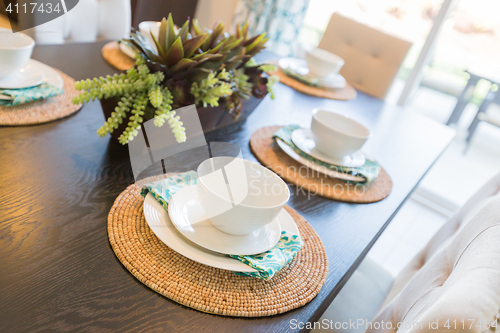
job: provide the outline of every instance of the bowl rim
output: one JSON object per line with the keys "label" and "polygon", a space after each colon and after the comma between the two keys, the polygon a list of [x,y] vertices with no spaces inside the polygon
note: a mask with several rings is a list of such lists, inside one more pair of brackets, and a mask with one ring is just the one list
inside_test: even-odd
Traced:
{"label": "bowl rim", "polygon": [[[29,45],[21,46],[16,46],[0,45],[0,50],[23,50],[27,49],[32,48],[34,47],[35,43],[34,39],[26,34],[25,34],[21,32],[11,32],[12,35],[17,34],[19,34],[16,36],[23,36],[20,38],[24,38],[30,42]],[[3,30],[4,29],[0,30],[0,35],[4,34],[2,32]],[[6,30],[10,31],[11,30],[5,29]]]}
{"label": "bowl rim", "polygon": [[280,203],[272,206],[264,207],[260,207],[241,203],[237,204],[234,208],[238,206],[254,209],[265,210],[276,208],[286,205],[289,200],[291,195],[288,187],[286,183],[276,174],[267,168],[260,164],[249,161],[242,158],[237,157],[221,156],[208,158],[200,163],[197,168],[197,172],[199,181],[199,185],[203,186],[207,191],[224,201],[229,202],[233,204],[233,202],[222,197],[215,193],[207,186],[203,182],[202,177],[199,173],[201,165],[210,160],[221,158],[225,158],[238,159],[251,166],[256,166],[264,172],[269,174],[274,179],[285,189],[287,194],[285,199]]}
{"label": "bowl rim", "polygon": [[[370,138],[373,134],[371,130],[359,122],[345,115],[328,110],[318,108],[314,108],[312,111],[313,118],[318,122],[329,129],[341,134],[351,137],[361,139],[366,139]],[[317,113],[320,111],[331,113],[337,116],[345,119],[349,121],[354,123],[364,129],[367,133],[366,135],[359,135],[347,132],[342,130],[338,128],[333,127],[323,121],[317,117]]]}
{"label": "bowl rim", "polygon": [[[323,62],[326,62],[337,65],[341,63],[343,65],[345,64],[345,60],[341,57],[336,54],[333,53],[323,49],[317,47],[309,50],[306,50],[306,56],[311,56]],[[326,59],[320,55],[319,56],[318,52],[323,54],[327,53],[335,58],[337,57],[336,62],[332,60]]]}

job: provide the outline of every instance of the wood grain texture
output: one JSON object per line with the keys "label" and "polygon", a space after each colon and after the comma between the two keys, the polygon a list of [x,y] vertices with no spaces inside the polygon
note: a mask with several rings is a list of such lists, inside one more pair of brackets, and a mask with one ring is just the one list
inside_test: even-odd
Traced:
{"label": "wood grain texture", "polygon": [[250,140],[250,149],[260,163],[268,167],[285,180],[297,186],[297,190],[303,190],[313,196],[318,195],[331,199],[344,202],[359,203],[371,203],[379,201],[385,198],[390,194],[392,187],[392,182],[386,171],[382,169],[377,179],[366,186],[358,185],[346,182],[339,179],[328,177],[318,172],[312,170],[299,163],[289,156],[276,144],[272,138],[273,135],[281,126],[269,126],[258,129],[254,132]]}
{"label": "wood grain texture", "polygon": [[[290,332],[290,320],[306,321],[318,319],[351,275],[402,204],[451,140],[455,132],[447,127],[360,93],[355,100],[347,102],[328,100],[303,95],[284,85],[277,85],[276,100],[265,99],[245,122],[210,133],[206,139],[210,141],[230,141],[240,145],[244,158],[256,161],[249,149],[250,136],[260,127],[295,123],[308,126],[312,107],[331,109],[367,124],[374,134],[364,147],[368,153],[377,158],[391,176],[393,183],[391,195],[377,203],[360,205],[337,202],[317,196],[312,198],[291,188],[292,195],[288,204],[311,224],[322,239],[329,261],[329,274],[321,291],[312,301],[303,307],[278,316],[253,319],[229,318],[202,313],[182,306],[159,295],[135,279],[116,258],[109,244],[106,226],[108,214],[116,198],[133,180],[127,148],[95,134],[104,121],[99,102],[88,103],[75,116],[43,125],[0,128],[0,243],[0,332],[37,332],[72,331],[107,332]],[[101,50],[105,43],[35,46],[34,58],[59,69],[76,79],[112,74],[115,70],[102,59]]]}

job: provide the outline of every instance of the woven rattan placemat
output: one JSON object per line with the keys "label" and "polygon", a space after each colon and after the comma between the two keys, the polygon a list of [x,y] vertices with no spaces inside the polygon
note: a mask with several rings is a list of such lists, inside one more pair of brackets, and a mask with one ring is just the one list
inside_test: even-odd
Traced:
{"label": "woven rattan placemat", "polygon": [[0,125],[9,126],[15,126],[40,124],[52,121],[69,116],[77,111],[81,108],[81,105],[73,105],[72,100],[78,93],[75,89],[75,80],[57,69],[57,71],[63,79],[63,83],[64,93],[57,96],[42,100],[15,106],[0,106]]}
{"label": "woven rattan placemat", "polygon": [[130,58],[124,53],[120,49],[117,41],[113,41],[106,44],[102,49],[102,55],[105,60],[111,65],[116,68],[120,70],[127,70],[135,65],[135,60]]}
{"label": "woven rattan placemat", "polygon": [[286,312],[304,305],[311,301],[318,293],[325,282],[328,271],[328,262],[325,250],[319,237],[314,230],[299,214],[289,207],[285,207],[297,224],[304,242],[304,246],[292,261],[270,280],[266,281],[250,277],[237,276],[232,272],[207,266],[188,259],[168,247],[157,238],[147,224],[143,212],[143,199],[140,195],[140,188],[133,184],[120,194],[108,215],[108,234],[110,243],[117,257],[128,270],[140,281],[158,293],[180,304],[205,312],[227,316],[252,317],[268,316]]}
{"label": "woven rattan placemat", "polygon": [[341,89],[323,89],[315,87],[310,86],[300,82],[288,76],[282,71],[279,69],[271,74],[278,75],[281,83],[282,83],[300,92],[317,97],[326,98],[336,100],[351,100],[356,98],[357,94],[356,90],[348,83],[347,83],[345,87]]}
{"label": "woven rattan placemat", "polygon": [[303,189],[309,193],[344,202],[365,203],[377,202],[385,198],[390,194],[392,187],[392,182],[389,176],[383,168],[376,180],[367,186],[349,184],[339,179],[331,178],[307,168],[290,157],[277,146],[272,137],[275,132],[281,127],[279,126],[263,127],[256,131],[252,136],[250,142],[250,147],[252,152],[259,161],[287,181],[296,185],[299,189]]}

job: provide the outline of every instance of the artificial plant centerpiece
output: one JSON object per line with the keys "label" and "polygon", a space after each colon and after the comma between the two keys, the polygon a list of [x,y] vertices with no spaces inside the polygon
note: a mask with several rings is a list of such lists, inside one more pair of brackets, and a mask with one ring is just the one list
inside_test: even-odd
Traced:
{"label": "artificial plant centerpiece", "polygon": [[119,141],[124,145],[134,138],[143,122],[154,118],[155,126],[163,126],[167,121],[179,143],[185,141],[186,136],[182,121],[173,110],[187,105],[196,104],[199,114],[205,110],[222,109],[234,119],[239,119],[246,100],[253,98],[263,99],[269,92],[273,98],[273,84],[277,81],[277,77],[267,75],[268,72],[275,70],[275,65],[258,65],[252,58],[264,48],[268,39],[265,33],[248,38],[248,22],[237,27],[236,34],[232,35],[223,32],[224,26],[222,22],[215,25],[214,30],[202,30],[197,21],[188,19],[180,28],[175,26],[171,15],[161,21],[158,36],[151,34],[154,44],[150,44],[147,38],[136,32],[131,33],[131,38],[120,40],[136,52],[136,65],[125,73],[80,81],[76,83],[76,89],[83,92],[72,101],[77,104],[99,99],[102,103],[111,100],[114,109],[98,132],[100,136],[119,133]]}

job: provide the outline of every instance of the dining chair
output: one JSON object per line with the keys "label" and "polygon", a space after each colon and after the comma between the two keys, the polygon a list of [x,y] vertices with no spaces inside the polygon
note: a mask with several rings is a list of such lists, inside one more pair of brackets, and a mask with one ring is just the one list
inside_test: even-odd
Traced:
{"label": "dining chair", "polygon": [[36,13],[27,15],[28,14],[18,13],[18,22],[19,28],[35,39],[37,44],[59,44],[67,42],[90,42],[98,40],[115,40],[127,37],[130,31],[131,23],[131,5],[130,0],[79,0],[76,6],[65,14],[53,20],[31,28],[37,19]]}
{"label": "dining chair", "polygon": [[470,126],[469,125],[468,135],[466,139],[466,152],[478,127],[481,122],[486,122],[495,126],[500,127],[500,88],[496,91],[490,90],[478,109],[478,110]]}
{"label": "dining chair", "polygon": [[345,59],[345,64],[339,73],[350,83],[359,90],[376,97],[383,99],[385,98],[405,58],[412,43],[382,32],[338,14],[334,13],[318,46]]}
{"label": "dining chair", "polygon": [[[486,323],[493,323],[500,318],[500,242],[500,173],[484,184],[453,217],[448,220],[429,242],[410,262],[395,279],[381,267],[368,258],[364,260],[322,316],[313,332],[412,332],[423,331],[436,332],[446,330],[444,326],[448,321],[452,331],[473,332],[484,332]],[[462,319],[467,325],[466,329],[453,329],[454,325],[462,325]],[[483,326],[476,326],[480,320]],[[469,327],[474,319],[473,328]]]}

